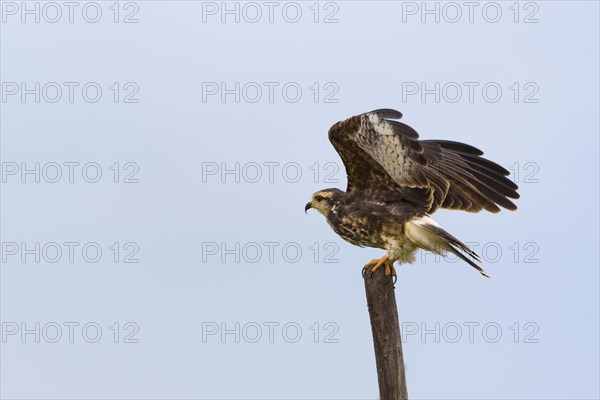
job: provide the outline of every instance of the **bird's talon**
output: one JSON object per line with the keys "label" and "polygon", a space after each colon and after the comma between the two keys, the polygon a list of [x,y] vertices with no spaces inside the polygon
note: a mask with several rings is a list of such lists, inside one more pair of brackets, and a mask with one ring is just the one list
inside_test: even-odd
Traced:
{"label": "bird's talon", "polygon": [[392,284],[395,284],[397,280],[396,270],[395,269],[393,265],[393,261],[389,260],[387,262],[386,260],[385,267],[386,267],[385,272],[386,276],[391,276],[392,278]]}
{"label": "bird's talon", "polygon": [[396,277],[396,272],[393,265],[394,263],[387,255],[381,258],[373,260],[368,263],[364,266],[362,274],[363,278],[364,278],[367,271],[371,272],[370,273],[369,277],[372,277],[374,272],[382,266],[385,266],[385,275],[388,276]]}

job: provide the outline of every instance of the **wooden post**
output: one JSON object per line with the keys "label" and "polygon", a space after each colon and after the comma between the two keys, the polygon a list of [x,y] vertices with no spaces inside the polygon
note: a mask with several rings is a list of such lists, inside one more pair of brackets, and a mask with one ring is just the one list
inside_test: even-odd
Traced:
{"label": "wooden post", "polygon": [[380,400],[407,400],[408,397],[400,331],[394,288],[391,277],[385,275],[384,267],[377,269],[372,275],[369,271],[364,274],[365,286],[368,308],[372,330],[380,396]]}

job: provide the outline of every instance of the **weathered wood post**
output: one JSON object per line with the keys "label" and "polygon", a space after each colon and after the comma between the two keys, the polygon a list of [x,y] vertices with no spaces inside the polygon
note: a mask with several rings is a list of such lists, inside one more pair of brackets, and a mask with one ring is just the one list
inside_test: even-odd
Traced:
{"label": "weathered wood post", "polygon": [[380,400],[407,400],[408,398],[400,330],[394,287],[391,277],[385,275],[384,268],[380,268],[373,273],[367,272],[364,275],[365,286],[368,308],[372,330],[380,395]]}

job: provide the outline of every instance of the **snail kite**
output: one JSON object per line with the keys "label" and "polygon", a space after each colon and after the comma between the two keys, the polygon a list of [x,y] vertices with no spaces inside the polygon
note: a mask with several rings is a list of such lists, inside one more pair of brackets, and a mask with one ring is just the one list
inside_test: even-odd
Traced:
{"label": "snail kite", "polygon": [[395,276],[394,261],[414,263],[416,250],[420,248],[439,254],[453,253],[476,269],[484,276],[490,277],[476,262],[481,262],[479,256],[459,240],[439,226],[429,215],[440,208],[478,212],[482,210],[497,213],[501,207],[511,210],[518,208],[509,199],[518,199],[517,185],[507,178],[509,172],[499,165],[482,157],[483,152],[471,145],[445,140],[418,140],[419,136],[414,129],[398,121],[403,116],[400,112],[389,109],[381,109],[352,117],[337,123],[329,129],[329,139],[345,164],[348,181],[346,192],[333,188],[315,192],[304,211],[313,208],[323,214],[331,228],[345,240],[357,246],[386,249],[386,255],[365,265],[364,270],[374,271],[384,265],[386,274]]}

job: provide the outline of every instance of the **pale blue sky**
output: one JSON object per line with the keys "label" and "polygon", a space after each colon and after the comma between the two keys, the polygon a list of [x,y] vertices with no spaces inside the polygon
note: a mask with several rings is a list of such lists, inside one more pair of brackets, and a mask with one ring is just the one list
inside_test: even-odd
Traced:
{"label": "pale blue sky", "polygon": [[[2,398],[374,399],[378,396],[375,363],[361,272],[361,265],[382,254],[381,250],[356,248],[336,237],[319,214],[302,210],[314,190],[345,185],[343,166],[327,139],[328,126],[348,116],[384,107],[398,109],[423,138],[457,140],[479,147],[493,160],[518,173],[520,189],[519,211],[493,215],[440,211],[433,216],[444,228],[482,253],[491,280],[484,279],[469,266],[423,254],[414,265],[398,267],[397,303],[406,336],[404,347],[410,396],[416,399],[474,398],[599,398],[599,384],[598,154],[599,142],[599,8],[597,2],[477,3],[469,23],[469,8],[439,3],[440,21],[423,12],[421,2],[383,2],[277,3],[270,23],[268,6],[239,4],[239,24],[232,13],[221,16],[221,2],[121,2],[117,15],[112,2],[99,2],[99,22],[93,5],[78,4],[69,23],[69,9],[39,5],[40,23],[20,9],[21,2],[2,2],[1,49],[2,267],[1,272]],[[39,321],[40,344],[32,333],[21,337],[22,328],[34,329]],[[34,169],[39,162],[40,184],[32,173],[21,176],[22,168]],[[33,249],[40,242],[39,263],[22,248]],[[65,242],[77,242],[71,264]],[[235,331],[239,322],[239,344],[233,332],[221,337],[222,328]],[[103,332],[96,344],[91,342],[98,326]],[[22,89],[34,90],[21,100]],[[54,340],[57,325],[63,336]],[[75,331],[69,342],[69,322]],[[94,102],[98,86],[103,94]]]}

